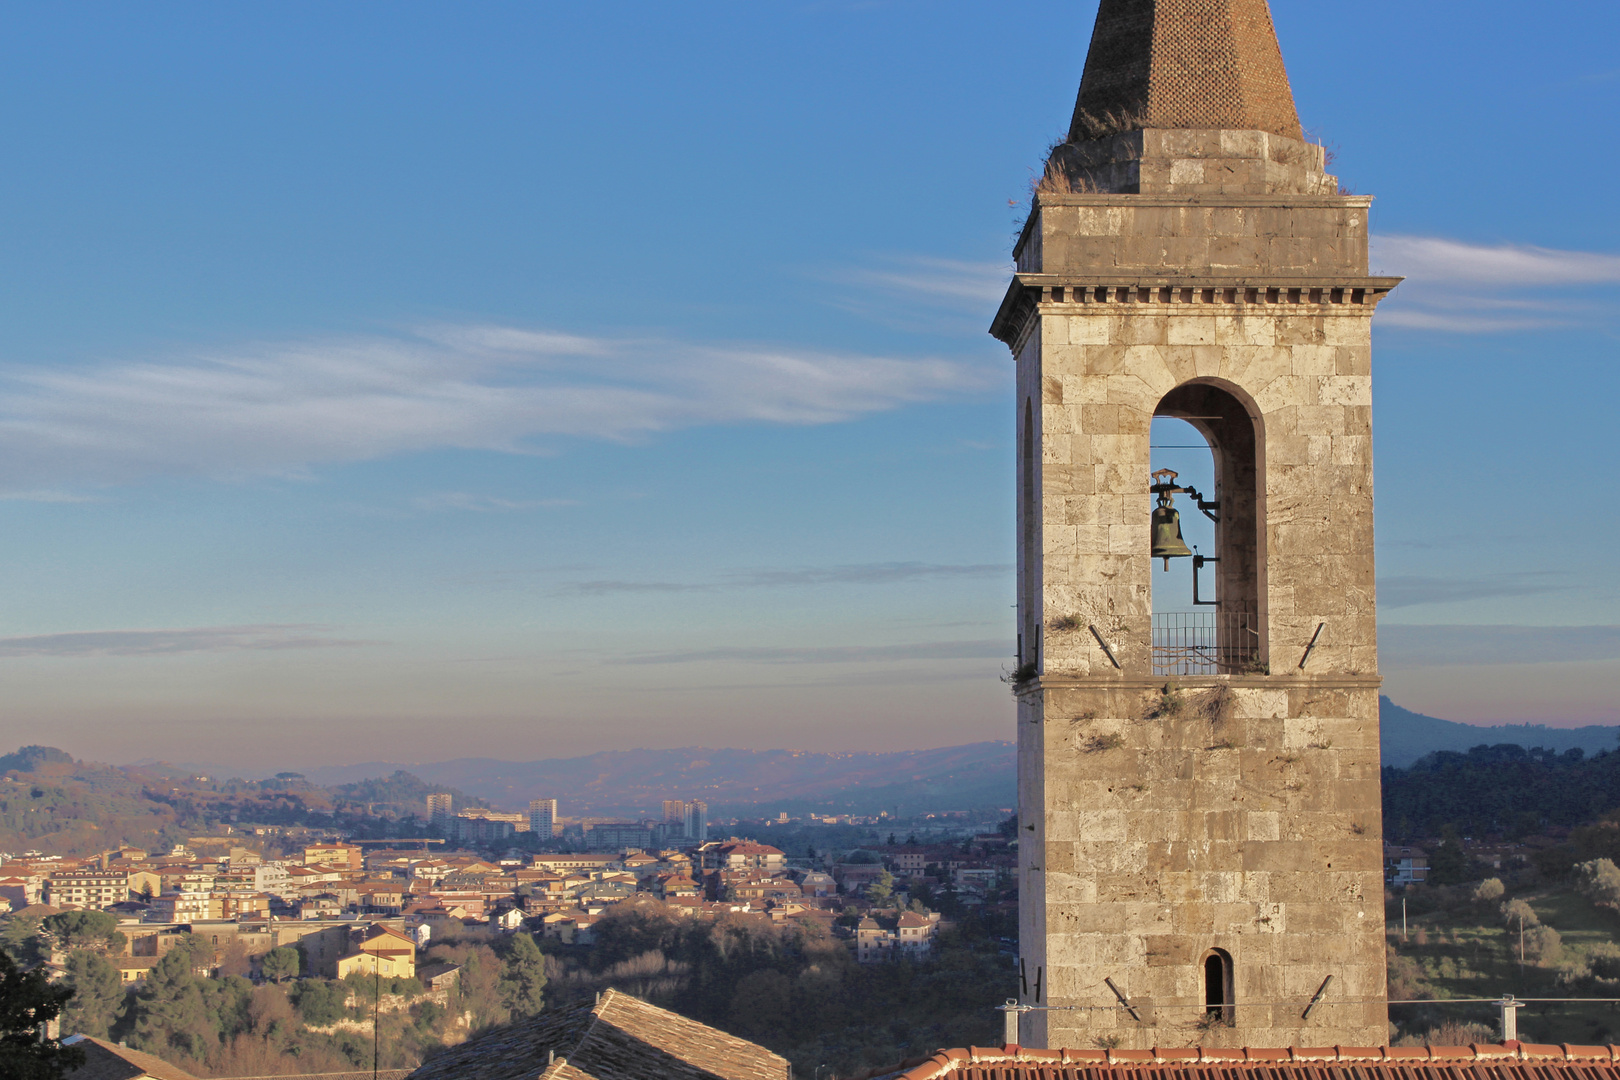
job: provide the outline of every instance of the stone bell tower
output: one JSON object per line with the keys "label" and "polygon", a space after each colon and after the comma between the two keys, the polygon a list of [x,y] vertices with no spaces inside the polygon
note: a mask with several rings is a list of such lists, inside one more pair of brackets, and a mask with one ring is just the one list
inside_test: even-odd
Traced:
{"label": "stone bell tower", "polygon": [[[1016,356],[1018,474],[1019,744],[1022,1003],[1022,1042],[1035,1047],[1377,1045],[1386,1041],[1371,437],[1370,324],[1377,304],[1400,279],[1368,277],[1368,197],[1342,194],[1320,147],[1304,140],[1266,0],[1102,0],[1067,141],[1053,150],[1015,252],[1017,272],[991,330]],[[1181,417],[1209,442],[1215,486],[1193,494],[1160,477],[1173,506],[1217,518],[1203,602],[1182,613],[1154,613],[1150,420]]]}

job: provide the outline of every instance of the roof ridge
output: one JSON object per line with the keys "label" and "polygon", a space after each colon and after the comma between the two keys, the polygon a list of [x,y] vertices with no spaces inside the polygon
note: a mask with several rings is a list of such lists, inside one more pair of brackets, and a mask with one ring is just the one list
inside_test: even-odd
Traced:
{"label": "roof ridge", "polygon": [[1535,1044],[1516,1041],[1508,1043],[1470,1044],[1465,1046],[1361,1047],[1338,1045],[1326,1047],[1231,1047],[1154,1048],[1143,1050],[1083,1049],[1039,1049],[1010,1044],[999,1048],[970,1047],[940,1050],[923,1063],[901,1074],[899,1080],[938,1080],[967,1065],[1020,1063],[1087,1064],[1094,1066],[1129,1068],[1164,1065],[1181,1067],[1194,1064],[1306,1064],[1326,1062],[1394,1062],[1433,1061],[1437,1062],[1516,1061],[1604,1061],[1620,1064],[1620,1045]]}

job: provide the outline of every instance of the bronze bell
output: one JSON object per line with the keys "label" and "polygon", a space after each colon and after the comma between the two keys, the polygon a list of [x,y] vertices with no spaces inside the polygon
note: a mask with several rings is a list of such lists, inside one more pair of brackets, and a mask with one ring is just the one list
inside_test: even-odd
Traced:
{"label": "bronze bell", "polygon": [[1160,505],[1153,510],[1151,522],[1152,557],[1162,558],[1166,570],[1170,558],[1191,556],[1192,552],[1185,543],[1181,532],[1179,512],[1169,505],[1169,499],[1161,494]]}

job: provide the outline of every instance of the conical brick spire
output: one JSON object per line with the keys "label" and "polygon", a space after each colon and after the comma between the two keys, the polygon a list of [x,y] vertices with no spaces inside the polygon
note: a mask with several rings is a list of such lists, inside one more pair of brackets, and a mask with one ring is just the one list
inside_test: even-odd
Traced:
{"label": "conical brick spire", "polygon": [[1101,0],[1069,139],[1078,141],[1138,128],[1258,130],[1299,139],[1303,134],[1266,0]]}

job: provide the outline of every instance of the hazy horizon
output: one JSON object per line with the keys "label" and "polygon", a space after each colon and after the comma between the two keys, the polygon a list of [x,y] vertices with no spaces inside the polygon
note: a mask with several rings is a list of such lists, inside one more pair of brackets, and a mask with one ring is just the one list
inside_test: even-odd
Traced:
{"label": "hazy horizon", "polygon": [[[0,519],[1,742],[56,744],[82,758],[260,762],[567,758],[614,746],[687,745],[879,752],[1010,738],[1013,629],[1012,361],[986,331],[1010,275],[1010,246],[1035,167],[1071,113],[1097,4],[1032,7],[891,0],[686,9],[654,4],[311,7],[12,8],[0,69],[8,196],[0,207]],[[1378,557],[1384,691],[1407,708],[1463,723],[1620,723],[1620,568],[1600,555],[1620,516],[1600,487],[1613,468],[1620,226],[1604,187],[1620,148],[1591,134],[1610,124],[1620,7],[1586,0],[1557,20],[1526,20],[1504,1],[1437,0],[1349,18],[1321,5],[1277,4],[1274,15],[1302,120],[1348,188],[1371,195],[1375,269],[1408,276],[1373,323]],[[1506,151],[1503,131],[1531,131],[1560,158]]]}

